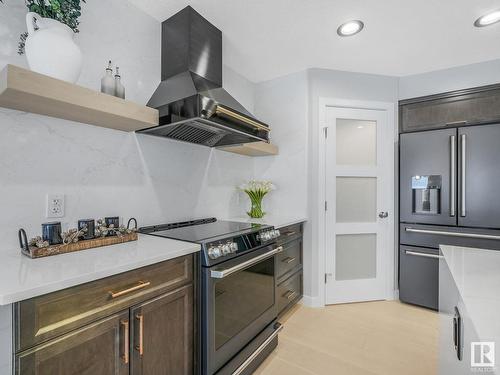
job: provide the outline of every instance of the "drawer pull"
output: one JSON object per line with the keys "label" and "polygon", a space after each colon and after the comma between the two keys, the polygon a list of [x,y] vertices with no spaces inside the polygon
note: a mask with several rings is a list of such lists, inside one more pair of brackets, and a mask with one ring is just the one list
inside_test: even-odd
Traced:
{"label": "drawer pull", "polygon": [[129,336],[130,338],[129,331],[129,322],[130,321],[126,320],[120,322],[124,329],[124,334],[123,338],[124,338],[123,356],[121,357],[125,364],[129,364]]}
{"label": "drawer pull", "polygon": [[285,235],[288,236],[292,236],[296,234],[298,232],[294,231],[288,231],[290,232],[286,232]]}
{"label": "drawer pull", "polygon": [[282,262],[289,264],[295,261],[296,259],[296,257],[288,257],[284,259],[283,258]]}
{"label": "drawer pull", "polygon": [[144,327],[144,317],[142,314],[138,314],[135,316],[138,321],[139,321],[139,344],[135,346],[135,349],[139,351],[139,354],[142,358],[144,351],[143,343]]}
{"label": "drawer pull", "polygon": [[297,292],[289,290],[290,291],[288,291],[282,296],[286,298],[286,299],[291,300],[296,297],[297,293]]}
{"label": "drawer pull", "polygon": [[116,292],[110,291],[109,293],[111,297],[112,298],[116,298],[130,293],[144,288],[152,284],[148,281],[139,281],[138,285],[136,285],[127,289]]}
{"label": "drawer pull", "polygon": [[405,254],[408,255],[422,257],[437,259],[442,259],[443,257],[442,255],[438,255],[426,253],[416,252],[409,250],[405,250]]}

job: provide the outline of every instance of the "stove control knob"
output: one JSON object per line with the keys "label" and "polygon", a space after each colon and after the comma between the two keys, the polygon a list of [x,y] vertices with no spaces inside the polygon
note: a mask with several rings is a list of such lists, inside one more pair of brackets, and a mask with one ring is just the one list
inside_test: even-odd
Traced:
{"label": "stove control knob", "polygon": [[238,250],[238,244],[236,242],[232,242],[230,245],[230,248],[232,253],[236,253]]}
{"label": "stove control knob", "polygon": [[274,231],[276,235],[276,238],[280,237],[281,235],[280,231],[281,230],[277,229]]}
{"label": "stove control knob", "polygon": [[223,245],[219,248],[221,248],[222,256],[225,256],[231,253],[231,250],[230,243],[227,243]]}
{"label": "stove control knob", "polygon": [[270,238],[269,233],[267,230],[265,233],[264,231],[261,235],[262,240],[264,241],[268,241]]}
{"label": "stove control knob", "polygon": [[222,254],[221,253],[221,249],[218,247],[213,247],[213,246],[208,249],[208,255],[211,259],[215,259],[219,258]]}

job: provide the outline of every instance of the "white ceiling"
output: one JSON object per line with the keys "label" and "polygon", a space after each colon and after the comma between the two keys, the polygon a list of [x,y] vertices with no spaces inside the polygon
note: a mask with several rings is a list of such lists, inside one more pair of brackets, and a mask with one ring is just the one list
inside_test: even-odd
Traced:
{"label": "white ceiling", "polygon": [[[188,4],[223,31],[224,39],[224,63],[254,82],[269,80],[279,76],[313,67],[397,76],[403,76],[500,58],[500,23],[480,29],[473,27],[474,20],[486,12],[500,8],[500,0],[190,0],[129,0],[134,4],[162,22]],[[365,29],[358,35],[346,38],[337,37],[336,30],[338,25],[350,19],[361,19],[365,24]]]}

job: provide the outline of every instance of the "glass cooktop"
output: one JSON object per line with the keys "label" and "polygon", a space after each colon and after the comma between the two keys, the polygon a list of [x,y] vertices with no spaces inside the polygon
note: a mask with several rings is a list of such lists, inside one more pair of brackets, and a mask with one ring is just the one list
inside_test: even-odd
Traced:
{"label": "glass cooktop", "polygon": [[142,232],[157,236],[197,243],[205,242],[211,238],[227,236],[228,237],[239,234],[240,232],[257,231],[268,226],[265,225],[227,221],[216,221],[203,220],[190,222],[187,222],[185,226],[180,226],[176,227],[177,223],[145,228],[141,228]]}

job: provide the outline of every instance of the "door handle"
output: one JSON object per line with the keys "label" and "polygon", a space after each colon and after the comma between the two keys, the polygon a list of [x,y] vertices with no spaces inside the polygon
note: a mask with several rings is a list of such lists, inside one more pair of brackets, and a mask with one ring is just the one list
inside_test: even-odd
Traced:
{"label": "door handle", "polygon": [[450,217],[455,217],[456,213],[456,139],[455,135],[451,135],[450,138],[450,202],[450,206],[449,213]]}
{"label": "door handle", "polygon": [[466,141],[466,135],[462,133],[461,138],[461,194],[460,217],[466,217],[466,146],[467,148]]}
{"label": "door handle", "polygon": [[144,317],[142,314],[138,314],[134,317],[138,320],[139,324],[139,339],[138,337],[139,343],[135,347],[136,350],[138,350],[140,356],[142,357],[144,352],[143,340],[144,338]]}
{"label": "door handle", "polygon": [[378,216],[380,217],[378,218],[384,219],[388,217],[389,215],[389,213],[387,212],[379,212]]}
{"label": "door handle", "polygon": [[123,340],[124,344],[123,349],[123,354],[121,357],[125,364],[129,364],[129,336],[130,338],[129,329],[129,321],[127,320],[123,320],[119,322],[123,327]]}
{"label": "door handle", "polygon": [[453,325],[453,337],[454,349],[455,349],[458,360],[462,361],[462,320],[461,315],[459,309],[455,306],[454,310]]}

